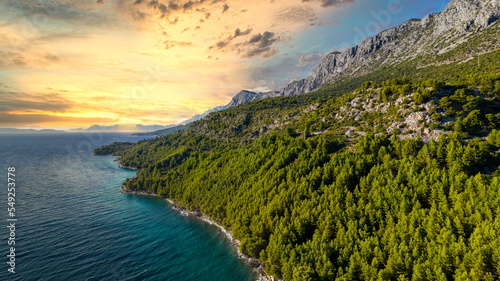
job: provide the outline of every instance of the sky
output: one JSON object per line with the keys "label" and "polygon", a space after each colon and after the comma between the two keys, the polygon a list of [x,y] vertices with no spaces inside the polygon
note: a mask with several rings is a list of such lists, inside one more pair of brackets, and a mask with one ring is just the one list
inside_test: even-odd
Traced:
{"label": "sky", "polygon": [[330,52],[351,47],[383,30],[394,27],[411,18],[421,18],[430,13],[443,11],[449,0],[187,0],[39,0],[0,0],[0,128],[48,128],[65,129],[100,125],[129,124],[160,125],[175,124],[214,107],[227,104],[240,90],[264,91],[282,88],[291,81],[304,78],[311,74],[324,56]]}

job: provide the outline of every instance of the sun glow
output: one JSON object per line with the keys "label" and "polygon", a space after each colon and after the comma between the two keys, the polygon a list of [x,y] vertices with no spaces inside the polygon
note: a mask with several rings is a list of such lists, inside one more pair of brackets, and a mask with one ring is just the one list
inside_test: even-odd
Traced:
{"label": "sun glow", "polygon": [[[0,109],[0,127],[40,126],[63,127],[81,127],[97,123],[104,125],[129,123],[144,124],[174,124],[219,105],[227,104],[236,93],[243,89],[273,90],[297,78],[306,76],[325,53],[308,39],[312,31],[317,31],[327,25],[334,26],[357,4],[354,0],[336,1],[315,0],[263,1],[228,0],[224,1],[144,1],[138,0],[85,2],[66,0],[48,1],[9,1],[0,3],[0,101],[3,105]],[[304,64],[302,57],[310,58]],[[299,50],[296,46],[308,46]]]}

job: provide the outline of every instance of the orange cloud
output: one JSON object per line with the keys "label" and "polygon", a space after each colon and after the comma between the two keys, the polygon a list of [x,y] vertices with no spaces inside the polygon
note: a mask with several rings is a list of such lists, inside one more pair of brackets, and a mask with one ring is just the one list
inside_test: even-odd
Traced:
{"label": "orange cloud", "polygon": [[[0,76],[0,103],[0,128],[16,124],[49,124],[66,128],[71,121],[79,126],[83,123],[139,122],[168,124],[229,102],[231,95],[245,88],[255,88],[261,86],[247,69],[261,65],[264,60],[290,50],[288,42],[290,37],[309,28],[311,23],[326,15],[326,11],[344,3],[336,1],[305,1],[301,0],[279,1],[258,0],[254,1],[233,0],[221,1],[168,1],[116,0],[88,2],[65,0],[46,2],[11,1],[0,3]],[[14,96],[8,87],[15,88],[19,96]]]}

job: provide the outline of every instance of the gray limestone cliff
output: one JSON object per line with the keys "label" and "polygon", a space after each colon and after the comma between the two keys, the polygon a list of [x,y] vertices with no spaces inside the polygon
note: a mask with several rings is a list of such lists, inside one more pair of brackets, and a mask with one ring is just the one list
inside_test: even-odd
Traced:
{"label": "gray limestone cliff", "polygon": [[258,96],[259,95],[258,93],[244,90],[240,92],[235,96],[233,97],[231,101],[226,107],[227,108],[229,108],[237,105],[242,103],[249,102],[255,100]]}
{"label": "gray limestone cliff", "polygon": [[[344,77],[352,78],[367,74],[381,67],[395,65],[407,61],[424,57],[434,57],[450,52],[460,45],[465,44],[472,38],[481,37],[482,33],[494,26],[498,29],[498,25],[494,25],[500,17],[500,0],[451,0],[443,12],[435,14],[430,14],[422,19],[412,19],[394,28],[383,31],[376,35],[363,41],[358,45],[341,52],[334,52],[327,55],[322,61],[313,74],[306,78],[298,81],[294,81],[281,90],[271,92],[259,93],[243,91],[236,95],[226,108],[232,107],[242,103],[271,97],[286,96],[308,93],[313,91],[332,81]],[[482,47],[471,51],[462,58],[472,57],[485,51],[498,49],[500,45],[498,38],[488,39],[489,43],[475,44]],[[418,63],[428,62],[428,60],[422,60]],[[500,32],[496,32],[497,37]]]}

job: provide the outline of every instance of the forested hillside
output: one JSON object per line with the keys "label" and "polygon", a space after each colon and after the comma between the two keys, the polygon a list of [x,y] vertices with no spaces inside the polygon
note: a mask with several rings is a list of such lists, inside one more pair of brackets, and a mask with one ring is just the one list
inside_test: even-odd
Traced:
{"label": "forested hillside", "polygon": [[[271,100],[280,101],[281,99],[268,99],[272,97],[300,95],[297,99],[285,99],[288,107],[293,104],[302,106],[313,97],[320,97],[338,96],[352,91],[367,81],[379,83],[389,79],[406,77],[412,79],[427,80],[431,78],[449,83],[469,79],[469,74],[491,73],[491,69],[485,69],[484,66],[491,67],[491,60],[495,58],[487,54],[500,48],[500,5],[498,0],[451,0],[443,13],[431,14],[422,19],[411,19],[399,26],[385,31],[365,40],[358,45],[340,52],[332,52],[324,58],[313,74],[302,80],[294,81],[282,89],[259,93],[243,91],[233,97],[229,104],[205,112],[202,116],[206,116],[210,112],[226,109],[251,101],[264,99],[265,104]],[[157,131],[145,135],[167,135],[186,128],[188,126],[179,126],[174,129]],[[303,97],[303,93],[311,93],[307,97]],[[191,120],[199,120],[198,115]],[[480,68],[471,69],[473,65]],[[477,80],[470,84],[478,84]],[[488,84],[482,80],[482,85]]]}
{"label": "forested hillside", "polygon": [[500,160],[499,156],[500,140],[500,51],[482,54],[478,60],[414,69],[409,64],[390,69],[386,68],[354,80],[336,83],[310,94],[256,101],[211,114],[204,119],[194,123],[185,131],[142,142],[134,146],[114,144],[99,151],[122,156],[122,165],[140,167],[136,177],[123,183],[128,190],[154,192],[174,200],[190,209],[206,214],[233,232],[234,238],[241,240],[241,251],[262,261],[268,274],[287,280],[498,280],[500,276]]}
{"label": "forested hillside", "polygon": [[[500,209],[500,186],[497,151],[500,140],[498,131],[494,131],[487,143],[477,139],[466,144],[457,133],[426,144],[414,139],[403,141],[370,135],[360,140],[353,149],[345,150],[343,141],[326,136],[306,140],[284,136],[267,136],[239,149],[217,148],[207,139],[172,139],[180,147],[168,156],[138,174],[138,178],[126,182],[126,187],[133,190],[147,189],[180,202],[192,210],[199,210],[233,231],[234,236],[242,241],[241,250],[265,263],[267,273],[289,280],[373,280],[379,277],[384,280],[396,279],[429,280],[437,279],[478,280],[496,280],[500,275],[499,259],[500,225],[497,214]],[[168,145],[165,139],[148,148],[156,151]]]}

